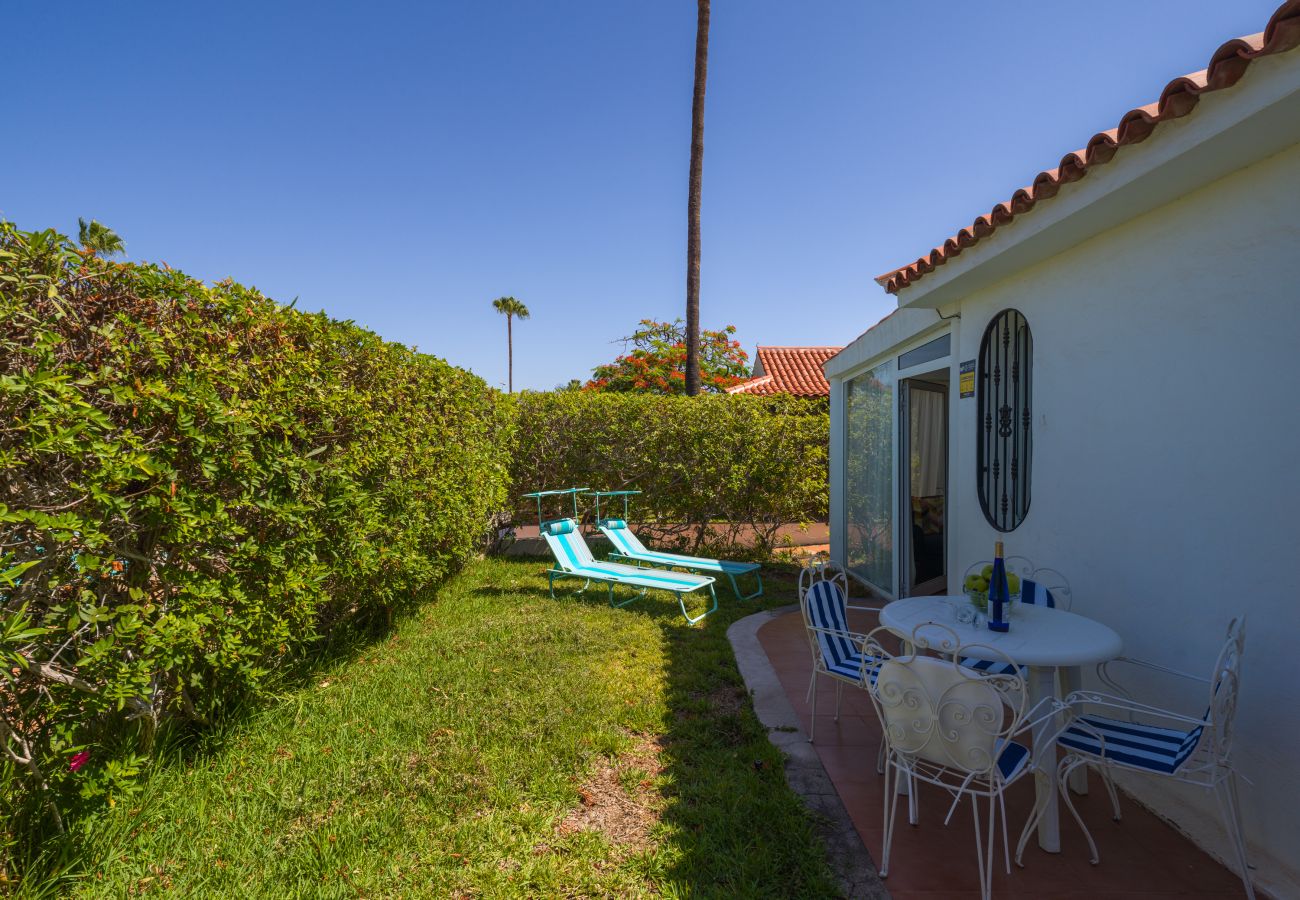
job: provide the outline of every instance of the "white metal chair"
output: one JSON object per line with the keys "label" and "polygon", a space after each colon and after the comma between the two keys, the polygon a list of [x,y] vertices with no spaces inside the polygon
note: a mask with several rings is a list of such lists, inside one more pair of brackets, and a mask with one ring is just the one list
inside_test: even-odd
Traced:
{"label": "white metal chair", "polygon": [[812,714],[809,741],[815,738],[818,677],[824,675],[836,680],[836,722],[839,717],[844,683],[866,689],[868,677],[874,670],[861,651],[863,635],[849,630],[847,614],[850,609],[879,613],[879,608],[849,604],[848,599],[848,580],[846,571],[835,563],[819,562],[802,569],[799,579],[800,604],[811,650],[813,664],[808,696]]}
{"label": "white metal chair", "polygon": [[[1139,660],[1122,657],[1097,666],[1100,679],[1114,693],[1080,690],[1064,698],[1072,718],[1058,742],[1070,752],[1060,761],[1060,789],[1069,810],[1086,834],[1094,865],[1100,860],[1096,846],[1072,802],[1066,786],[1071,771],[1084,765],[1100,769],[1112,802],[1116,821],[1122,817],[1112,779],[1112,770],[1123,769],[1199,786],[1213,792],[1232,845],[1247,898],[1254,898],[1242,829],[1235,771],[1230,760],[1245,635],[1244,618],[1231,621],[1225,641],[1209,679]],[[1197,717],[1135,701],[1115,680],[1107,668],[1117,662],[1210,685],[1209,703],[1203,716]],[[1017,855],[1018,861],[1024,845],[1023,837]]]}
{"label": "white metal chair", "polygon": [[[1043,567],[1033,570],[1027,579],[1022,579],[1022,595],[1021,602],[1026,603],[1044,602],[1048,606],[1069,611],[1072,604],[1072,591],[1068,579],[1057,570]],[[1036,586],[1032,597],[1025,596],[1031,592],[1023,589],[1026,580]]]}
{"label": "white metal chair", "polygon": [[[1016,739],[1028,733],[1037,722],[1042,706],[1026,710],[1026,689],[1017,665],[994,648],[979,644],[979,653],[1003,656],[1010,674],[974,671],[959,662],[976,644],[960,644],[956,633],[943,626],[928,622],[906,637],[906,655],[891,655],[881,640],[882,635],[900,636],[885,628],[876,629],[864,639],[864,653],[878,660],[870,693],[885,733],[886,749],[883,844],[879,874],[886,878],[896,819],[899,779],[906,779],[912,788],[909,798],[909,821],[916,824],[916,781],[937,785],[953,797],[945,825],[963,799],[971,799],[982,898],[990,898],[997,814],[1000,810],[1006,872],[1011,872],[1004,797],[1005,789],[1032,771],[1031,750]],[[987,832],[981,828],[980,800],[988,800]],[[1050,698],[1042,715],[1052,716],[1060,705]],[[1024,828],[1027,835],[1037,821],[1031,817]],[[920,655],[927,650],[938,655]]]}

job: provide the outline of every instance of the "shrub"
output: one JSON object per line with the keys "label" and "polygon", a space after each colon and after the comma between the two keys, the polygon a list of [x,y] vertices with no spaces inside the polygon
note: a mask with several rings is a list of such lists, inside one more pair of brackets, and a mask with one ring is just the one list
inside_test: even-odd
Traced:
{"label": "shrub", "polygon": [[111,263],[77,249],[55,232],[24,233],[0,223],[0,645],[4,682],[0,726],[10,786],[15,770],[55,819],[79,798],[94,803],[129,790],[160,723],[175,716],[207,722],[238,698],[258,691],[301,650],[345,624],[378,616],[444,576],[479,548],[490,516],[506,503],[511,410],[481,379],[434,358],[385,341],[354,324],[292,310],[228,280],[210,287],[164,266]]}
{"label": "shrub", "polygon": [[740,395],[673,396],[623,393],[558,392],[521,394],[517,399],[519,443],[512,470],[516,522],[533,522],[537,509],[517,496],[531,490],[583,485],[599,489],[640,489],[644,493],[632,500],[631,517],[653,539],[693,549],[735,550],[750,540],[760,553],[769,552],[781,524],[826,520],[828,499],[827,466],[829,419],[826,401]]}
{"label": "shrub", "polygon": [[[643,318],[637,331],[623,339],[624,344],[632,343],[632,352],[619,355],[612,363],[597,366],[583,389],[593,391],[655,393],[684,395],[686,391],[686,328],[681,319],[666,323]],[[748,378],[748,357],[738,341],[731,338],[737,330],[733,324],[716,331],[702,330],[699,351],[700,387],[704,393],[721,393]]]}

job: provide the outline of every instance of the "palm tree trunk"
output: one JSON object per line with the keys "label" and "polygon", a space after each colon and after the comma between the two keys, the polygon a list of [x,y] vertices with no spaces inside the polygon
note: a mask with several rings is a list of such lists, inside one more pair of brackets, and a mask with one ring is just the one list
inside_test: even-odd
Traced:
{"label": "palm tree trunk", "polygon": [[687,395],[697,395],[700,391],[700,345],[699,296],[701,264],[701,243],[700,239],[704,112],[707,65],[708,35],[710,19],[710,0],[698,0],[697,34],[695,59],[691,146],[688,195],[687,299],[686,318],[686,363],[685,382]]}
{"label": "palm tree trunk", "polygon": [[513,360],[512,337],[512,316],[507,314],[508,340],[508,393],[513,393]]}

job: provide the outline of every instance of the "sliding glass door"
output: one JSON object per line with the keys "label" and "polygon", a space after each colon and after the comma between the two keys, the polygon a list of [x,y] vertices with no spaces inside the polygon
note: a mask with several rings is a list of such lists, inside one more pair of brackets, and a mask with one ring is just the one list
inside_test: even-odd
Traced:
{"label": "sliding glass door", "polygon": [[891,596],[897,596],[894,569],[894,484],[893,421],[895,369],[892,360],[846,382],[845,398],[845,515],[847,566],[858,577]]}
{"label": "sliding glass door", "polygon": [[900,474],[901,568],[899,574],[899,597],[938,593],[946,589],[948,433],[948,371],[943,370],[918,378],[907,378],[899,382],[901,404],[899,443]]}

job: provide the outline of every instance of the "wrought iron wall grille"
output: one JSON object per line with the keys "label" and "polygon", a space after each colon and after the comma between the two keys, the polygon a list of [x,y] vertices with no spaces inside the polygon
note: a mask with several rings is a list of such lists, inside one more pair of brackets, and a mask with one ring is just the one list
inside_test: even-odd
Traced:
{"label": "wrought iron wall grille", "polygon": [[1032,335],[1024,316],[1018,310],[1008,309],[995,316],[986,329],[981,344],[978,360],[977,414],[978,418],[977,477],[980,503],[987,520],[999,531],[1012,531],[1024,520],[1030,505],[1030,481],[1032,457],[1031,401]]}

